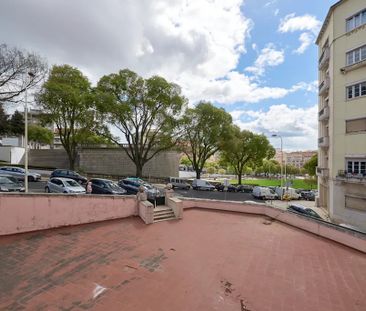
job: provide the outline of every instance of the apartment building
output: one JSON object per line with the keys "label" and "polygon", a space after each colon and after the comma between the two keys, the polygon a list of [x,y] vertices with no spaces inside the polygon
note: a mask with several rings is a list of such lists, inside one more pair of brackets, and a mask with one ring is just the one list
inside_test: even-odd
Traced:
{"label": "apartment building", "polygon": [[298,151],[294,152],[289,152],[285,153],[286,160],[286,164],[289,165],[293,166],[297,168],[303,168],[304,164],[309,161],[312,157],[313,156],[317,154],[317,152],[315,151]]}
{"label": "apartment building", "polygon": [[318,141],[319,155],[317,172],[319,183],[319,195],[318,204],[328,209],[331,218],[336,222],[350,224],[366,231],[366,0],[341,0],[334,4],[330,9],[322,27],[316,42],[319,49],[319,60],[318,64],[319,76],[319,137]]}

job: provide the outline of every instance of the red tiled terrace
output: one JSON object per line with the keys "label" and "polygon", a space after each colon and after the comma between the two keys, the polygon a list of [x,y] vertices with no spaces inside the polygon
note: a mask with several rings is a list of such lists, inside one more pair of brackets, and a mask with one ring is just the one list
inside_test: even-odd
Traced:
{"label": "red tiled terrace", "polygon": [[366,255],[360,252],[276,221],[271,221],[262,216],[255,216],[226,212],[196,210],[185,210],[184,220],[163,222],[147,226],[138,218],[131,218],[4,237],[0,237],[0,310],[129,310],[144,311],[214,310],[253,311],[280,310],[366,311]]}

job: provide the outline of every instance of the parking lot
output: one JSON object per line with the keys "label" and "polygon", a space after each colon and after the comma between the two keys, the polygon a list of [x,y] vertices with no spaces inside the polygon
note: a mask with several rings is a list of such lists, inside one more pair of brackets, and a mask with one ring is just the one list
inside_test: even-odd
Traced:
{"label": "parking lot", "polygon": [[219,200],[240,201],[247,201],[249,200],[254,201],[263,202],[263,201],[255,199],[252,195],[251,193],[232,192],[210,191],[200,191],[191,189],[189,190],[175,189],[175,192],[180,195],[184,197],[196,198],[209,199]]}

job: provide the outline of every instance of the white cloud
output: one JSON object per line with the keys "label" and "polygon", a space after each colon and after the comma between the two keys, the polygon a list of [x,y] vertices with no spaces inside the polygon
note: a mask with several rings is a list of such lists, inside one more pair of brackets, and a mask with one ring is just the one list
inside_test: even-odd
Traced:
{"label": "white cloud", "polygon": [[[187,90],[187,94],[192,100],[197,101],[201,99],[227,104],[231,104],[236,102],[255,103],[269,99],[277,99],[282,98],[289,94],[300,91],[313,92],[313,82],[310,83],[300,82],[289,88],[275,87],[268,87],[256,82],[251,78],[243,74],[236,71],[232,71],[226,75],[223,79],[208,81],[204,79],[195,79],[191,88]],[[182,78],[182,83],[186,80],[183,76]]]}
{"label": "white cloud", "polygon": [[305,32],[300,35],[299,40],[301,43],[301,44],[295,51],[294,49],[294,53],[299,54],[303,54],[308,47],[314,42],[314,37],[311,33]]}
{"label": "white cloud", "polygon": [[319,31],[321,26],[321,22],[314,16],[308,14],[301,16],[297,16],[293,13],[286,16],[281,21],[279,26],[278,31],[282,33],[290,33],[299,31],[303,32],[300,35],[299,40],[301,44],[298,48],[294,50],[294,53],[303,54],[310,45],[314,42],[315,38]]}
{"label": "white cloud", "polygon": [[[294,150],[317,149],[317,137],[318,133],[317,128],[318,124],[317,119],[318,106],[317,105],[307,108],[291,108],[286,105],[285,104],[271,106],[268,111],[245,111],[237,110],[231,113],[233,113],[234,122],[243,129],[247,129],[258,133],[262,133],[269,137],[275,133],[280,135],[283,137],[284,149],[289,150]],[[248,121],[243,121],[239,118],[243,116],[247,116],[251,119]],[[239,116],[236,119],[234,116]]]}
{"label": "white cloud", "polygon": [[319,32],[321,25],[321,21],[320,21],[314,16],[306,14],[306,15],[301,16],[297,16],[295,15],[297,14],[293,13],[286,16],[282,19],[281,20],[278,30],[283,33],[293,32],[300,31],[310,31],[315,35]]}
{"label": "white cloud", "polygon": [[278,15],[280,11],[281,10],[277,9],[274,11],[274,16],[278,16]]}
{"label": "white cloud", "polygon": [[272,1],[267,1],[269,2],[265,3],[264,7],[268,7],[277,3],[277,0],[270,0]]}
{"label": "white cloud", "polygon": [[[81,69],[94,83],[103,75],[116,72],[121,69],[128,68],[146,77],[157,74],[177,83],[182,87],[183,93],[193,102],[203,99],[225,103],[243,102],[254,103],[267,99],[278,99],[301,89],[266,86],[239,72],[236,68],[240,58],[245,52],[245,45],[254,24],[252,20],[245,16],[242,7],[244,0],[158,0],[154,1],[146,0],[124,1],[117,0],[95,1],[91,5],[89,0],[68,1],[53,0],[51,5],[49,0],[1,0],[0,5],[0,36],[4,42],[37,52],[46,57],[51,65],[68,63]],[[283,51],[269,46],[262,50],[254,65],[258,74],[264,72],[267,67],[276,66],[282,63],[284,59]]]}
{"label": "white cloud", "polygon": [[245,70],[254,74],[254,75],[259,76],[263,75],[265,72],[266,67],[272,67],[277,66],[284,62],[284,51],[282,50],[276,50],[276,49],[273,43],[269,43],[266,47],[261,50],[260,54],[254,63],[254,65],[249,67],[245,68]]}

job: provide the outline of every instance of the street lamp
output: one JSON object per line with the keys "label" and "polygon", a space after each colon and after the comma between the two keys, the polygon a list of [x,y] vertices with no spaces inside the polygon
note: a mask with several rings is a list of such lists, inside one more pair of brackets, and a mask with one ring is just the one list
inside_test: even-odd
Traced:
{"label": "street lamp", "polygon": [[[283,190],[282,191],[283,183],[283,141],[282,136],[281,136],[277,134],[272,134],[272,137],[279,137],[281,141],[281,194]],[[281,198],[282,200],[282,195]]]}
{"label": "street lamp", "polygon": [[[26,85],[25,92],[25,105],[24,109],[25,119],[25,133],[24,137],[25,157],[24,165],[25,173],[24,183],[25,187],[25,193],[28,193],[28,108],[27,95],[28,85]],[[30,72],[28,72],[28,74],[29,78],[33,78],[35,77],[34,73]]]}

